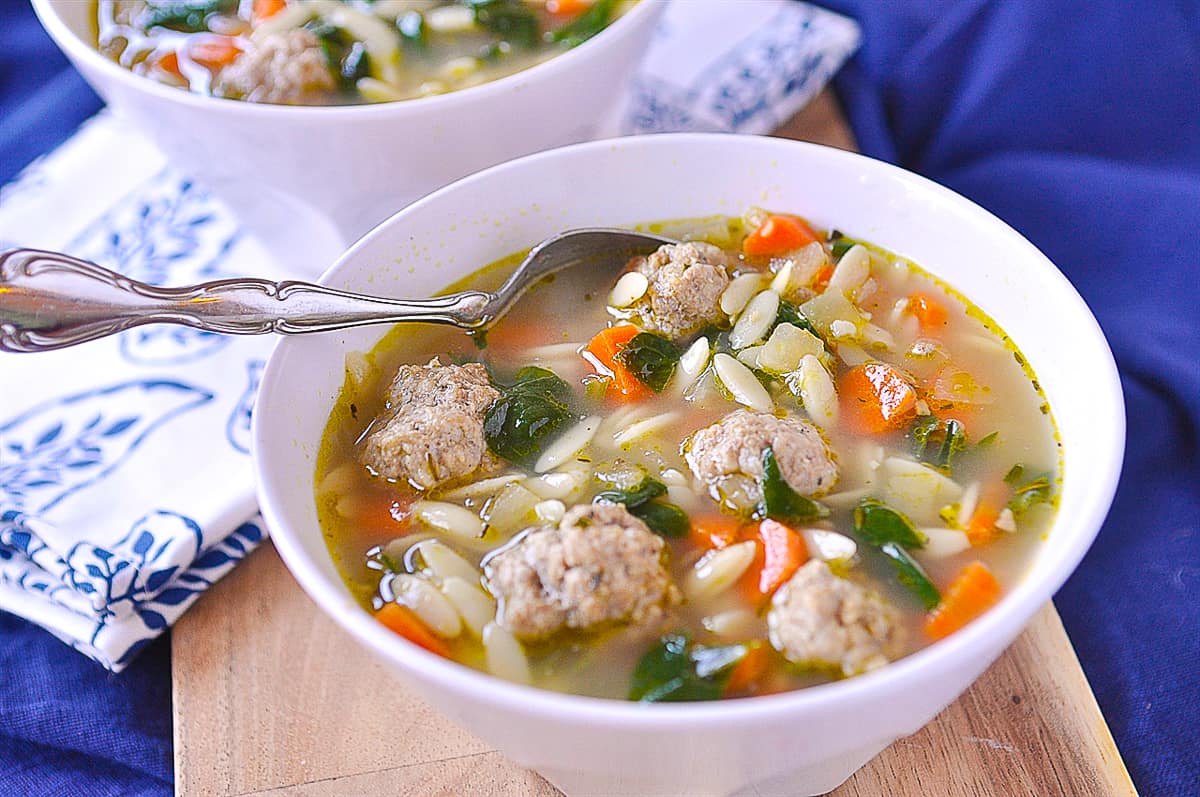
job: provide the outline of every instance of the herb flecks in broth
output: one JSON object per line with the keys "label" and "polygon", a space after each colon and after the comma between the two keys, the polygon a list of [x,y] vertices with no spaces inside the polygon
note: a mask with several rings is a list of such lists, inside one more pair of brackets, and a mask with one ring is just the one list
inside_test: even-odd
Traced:
{"label": "herb flecks in broth", "polygon": [[[316,479],[319,515],[335,560],[356,596],[392,630],[461,663],[540,687],[612,698],[658,701],[753,697],[871,671],[951,633],[987,610],[1020,578],[1052,519],[1060,471],[1056,434],[1029,366],[993,322],[954,291],[904,260],[836,231],[825,233],[800,217],[752,209],[741,220],[721,217],[647,225],[685,242],[630,261],[620,275],[579,269],[540,286],[480,341],[442,329],[397,327],[366,357],[354,354],[320,454]],[[478,282],[494,283],[501,275],[492,268]]]}

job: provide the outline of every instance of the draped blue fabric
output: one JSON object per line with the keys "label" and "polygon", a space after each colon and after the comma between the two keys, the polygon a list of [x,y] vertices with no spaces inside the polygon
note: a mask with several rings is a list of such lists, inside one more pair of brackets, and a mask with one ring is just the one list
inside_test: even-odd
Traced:
{"label": "draped blue fabric", "polygon": [[[1117,357],[1127,401],[1128,443],[1125,468],[1113,510],[1095,545],[1055,600],[1134,781],[1145,795],[1194,795],[1200,790],[1200,742],[1192,726],[1200,711],[1200,336],[1193,291],[1200,287],[1200,4],[1183,0],[1132,4],[1114,0],[957,0],[894,1],[827,0],[826,4],[861,21],[864,49],[838,76],[836,86],[862,151],[926,175],[968,196],[1012,224],[1057,263],[1095,311]],[[172,786],[168,639],[158,641],[125,673],[114,677],[43,632],[0,612],[0,795],[169,795]],[[100,105],[44,36],[24,3],[2,2],[0,14],[0,182],[65,138]]]}
{"label": "draped blue fabric", "polygon": [[1136,785],[1146,795],[1200,794],[1200,743],[1191,726],[1200,711],[1200,335],[1195,292],[1200,281],[1200,4],[1192,2],[1080,3],[1069,0],[1028,0],[877,3],[870,0],[831,0],[825,4],[857,18],[864,27],[864,48],[835,82],[862,151],[923,174],[971,198],[1017,228],[1055,262],[1089,303],[1107,336],[1120,368],[1127,406],[1128,440],[1124,472],[1111,514],[1081,567],[1055,598],[1058,608]]}

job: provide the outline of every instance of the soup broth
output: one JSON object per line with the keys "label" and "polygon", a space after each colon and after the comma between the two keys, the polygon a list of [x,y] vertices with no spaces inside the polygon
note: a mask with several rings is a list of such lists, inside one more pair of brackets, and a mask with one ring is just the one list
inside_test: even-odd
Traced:
{"label": "soup broth", "polygon": [[[640,700],[692,700],[767,694],[856,675],[922,648],[981,614],[1021,578],[1052,519],[1061,467],[1051,413],[1029,367],[1001,329],[955,291],[904,259],[836,232],[814,231],[802,218],[753,209],[744,216],[651,225],[654,231],[689,243],[632,260],[621,275],[579,268],[540,283],[482,339],[441,328],[396,327],[369,353],[349,357],[345,384],[327,427],[316,475],[317,510],[331,553],[356,598],[390,628],[432,651],[506,678],[576,694]],[[455,287],[494,287],[520,258],[514,255]],[[475,445],[449,451],[451,441],[473,436]]]}
{"label": "soup broth", "polygon": [[97,47],[121,65],[148,78],[197,93],[245,101],[295,105],[352,104],[410,99],[466,88],[516,73],[588,40],[626,10],[634,0],[296,0],[99,0],[97,4]]}

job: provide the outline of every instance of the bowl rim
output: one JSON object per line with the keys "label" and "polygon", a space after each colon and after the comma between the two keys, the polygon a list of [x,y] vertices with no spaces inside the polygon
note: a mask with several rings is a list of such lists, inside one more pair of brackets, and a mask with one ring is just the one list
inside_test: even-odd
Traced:
{"label": "bowl rim", "polygon": [[[1066,545],[1060,546],[1045,579],[1038,582],[1023,578],[997,605],[959,631],[871,672],[833,682],[771,695],[690,703],[645,703],[575,695],[513,683],[429,653],[387,631],[346,593],[343,583],[331,584],[305,554],[297,532],[284,523],[271,491],[272,477],[265,463],[262,421],[258,412],[253,417],[254,462],[260,508],[280,556],[308,596],[365,647],[440,687],[501,710],[549,718],[570,715],[573,720],[609,727],[636,727],[643,730],[682,730],[687,724],[719,719],[724,722],[759,721],[772,717],[798,716],[822,706],[887,701],[898,685],[910,685],[951,674],[975,647],[985,647],[989,638],[1003,637],[1007,642],[996,651],[998,656],[1072,574],[1097,535],[1113,500],[1124,457],[1125,411],[1118,370],[1105,336],[1090,309],[1062,272],[1028,240],[989,211],[948,188],[898,166],[860,154],[818,144],[770,137],[717,133],[669,133],[600,140],[551,149],[502,163],[453,182],[395,213],[351,246],[318,280],[325,284],[400,220],[478,182],[512,180],[531,164],[596,151],[612,157],[614,149],[662,148],[678,160],[677,148],[698,143],[732,148],[757,147],[775,151],[781,159],[801,148],[902,182],[906,188],[959,207],[1037,263],[1040,270],[1075,307],[1100,358],[1103,373],[1092,374],[1109,389],[1096,391],[1096,400],[1108,404],[1112,425],[1096,434],[1105,437],[1105,453],[1098,480],[1088,486],[1092,500],[1071,525],[1078,530]],[[282,356],[296,341],[283,340],[275,349],[263,372],[259,394],[269,396],[280,377]]]}
{"label": "bowl rim", "polygon": [[384,102],[337,105],[288,105],[250,102],[201,94],[166,85],[128,70],[105,56],[94,46],[75,33],[63,20],[56,6],[61,0],[30,0],[43,27],[66,54],[132,90],[187,107],[208,111],[219,109],[232,114],[250,117],[269,117],[313,123],[318,118],[332,122],[343,119],[354,120],[365,116],[419,114],[449,104],[469,103],[474,98],[485,102],[490,96],[519,91],[531,82],[543,79],[551,82],[559,72],[569,69],[581,59],[590,57],[596,48],[588,46],[596,41],[615,45],[621,38],[634,34],[643,22],[653,23],[653,16],[665,9],[666,0],[640,0],[597,34],[576,47],[506,76],[443,94]]}

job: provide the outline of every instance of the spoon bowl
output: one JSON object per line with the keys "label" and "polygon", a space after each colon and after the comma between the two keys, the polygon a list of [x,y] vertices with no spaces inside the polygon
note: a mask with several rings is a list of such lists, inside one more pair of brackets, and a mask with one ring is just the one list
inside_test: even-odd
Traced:
{"label": "spoon bowl", "polygon": [[471,290],[423,299],[397,299],[343,291],[312,283],[245,278],[226,279],[178,287],[156,287],[64,254],[32,249],[14,249],[0,255],[0,350],[26,353],[61,349],[149,323],[176,323],[212,332],[231,334],[304,334],[378,323],[420,322],[449,324],[474,332],[484,331],[502,317],[531,286],[553,273],[582,264],[603,268],[624,262],[631,256],[648,253],[673,240],[657,235],[613,228],[585,228],[559,233],[535,245],[503,285],[495,292]]}

